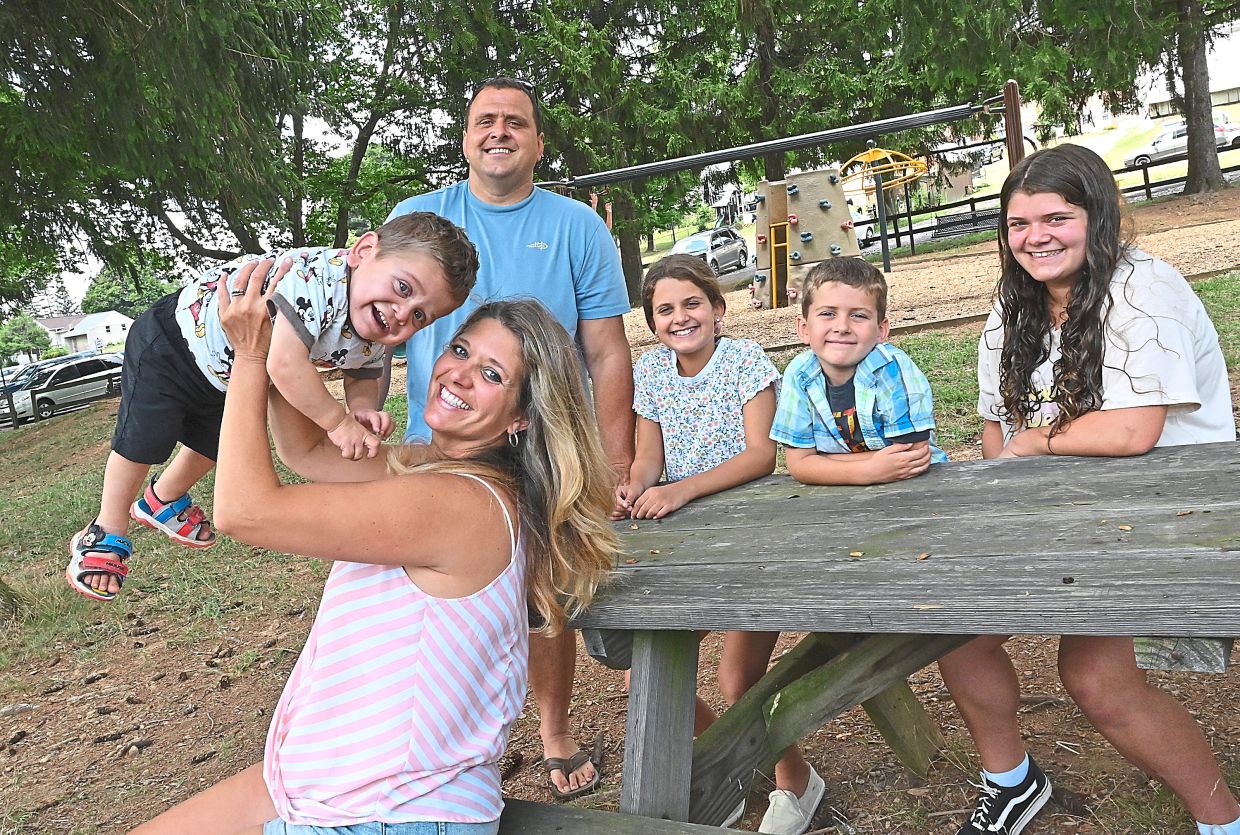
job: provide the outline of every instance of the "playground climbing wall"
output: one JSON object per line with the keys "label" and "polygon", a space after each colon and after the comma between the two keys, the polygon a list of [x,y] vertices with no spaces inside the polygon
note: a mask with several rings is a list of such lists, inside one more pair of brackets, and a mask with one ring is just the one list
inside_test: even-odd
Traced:
{"label": "playground climbing wall", "polygon": [[759,183],[756,228],[756,269],[752,291],[754,306],[758,308],[782,307],[791,304],[799,304],[799,295],[805,274],[817,262],[833,257],[860,255],[838,169],[823,169],[790,175],[785,181]]}

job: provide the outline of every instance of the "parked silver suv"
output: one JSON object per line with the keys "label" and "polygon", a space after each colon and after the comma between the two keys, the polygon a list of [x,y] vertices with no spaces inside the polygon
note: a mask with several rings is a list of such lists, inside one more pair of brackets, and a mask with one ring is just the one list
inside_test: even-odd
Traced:
{"label": "parked silver suv", "polygon": [[687,237],[676,243],[670,251],[675,254],[687,254],[704,259],[716,274],[728,269],[742,269],[748,265],[748,255],[744,239],[734,230],[726,227],[697,233]]}
{"label": "parked silver suv", "polygon": [[41,369],[19,389],[12,392],[13,410],[10,414],[7,397],[0,393],[0,421],[18,424],[33,418],[36,411],[40,419],[50,418],[57,411],[117,393],[120,389],[121,361],[116,355],[109,354],[77,358]]}

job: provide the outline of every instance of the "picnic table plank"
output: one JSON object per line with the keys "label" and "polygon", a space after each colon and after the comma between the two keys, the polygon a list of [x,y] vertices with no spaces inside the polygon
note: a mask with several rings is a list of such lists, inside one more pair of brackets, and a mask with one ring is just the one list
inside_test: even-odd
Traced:
{"label": "picnic table plank", "polygon": [[1134,459],[1047,458],[938,464],[914,480],[865,488],[809,487],[778,476],[696,502],[664,520],[620,527],[622,546],[633,563],[620,565],[619,585],[603,590],[575,625],[625,629],[681,628],[912,633],[1159,635],[1223,637],[1240,631],[1240,444],[1231,443],[1162,448]]}
{"label": "picnic table plank", "polygon": [[500,821],[500,835],[548,835],[552,833],[615,835],[706,835],[730,831],[708,826],[586,809],[564,804],[549,804],[505,798],[503,812]]}

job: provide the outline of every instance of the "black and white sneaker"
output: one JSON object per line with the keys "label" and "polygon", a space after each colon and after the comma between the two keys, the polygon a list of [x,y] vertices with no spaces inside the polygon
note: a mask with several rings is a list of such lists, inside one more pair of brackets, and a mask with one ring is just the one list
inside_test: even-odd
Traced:
{"label": "black and white sneaker", "polygon": [[1019,835],[1050,798],[1052,789],[1049,779],[1030,757],[1028,774],[1020,784],[1014,787],[1003,787],[992,783],[983,776],[982,784],[977,786],[981,791],[975,810],[967,823],[957,831],[957,835]]}

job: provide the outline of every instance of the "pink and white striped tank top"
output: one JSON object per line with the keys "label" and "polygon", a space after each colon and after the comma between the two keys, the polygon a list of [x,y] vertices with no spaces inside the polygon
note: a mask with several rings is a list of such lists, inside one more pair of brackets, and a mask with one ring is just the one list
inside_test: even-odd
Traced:
{"label": "pink and white striped tank top", "polygon": [[[265,745],[264,778],[279,817],[290,823],[337,827],[367,821],[390,823],[417,821],[485,822],[497,819],[503,807],[497,761],[506,747],[511,728],[525,704],[528,673],[528,618],[526,602],[524,547],[516,535],[505,504],[501,501],[512,544],[511,562],[488,586],[466,597],[445,600],[423,593],[400,567],[341,562],[333,564],[314,625],[277,706]],[[499,502],[495,489],[481,479],[462,473],[487,487]]]}

